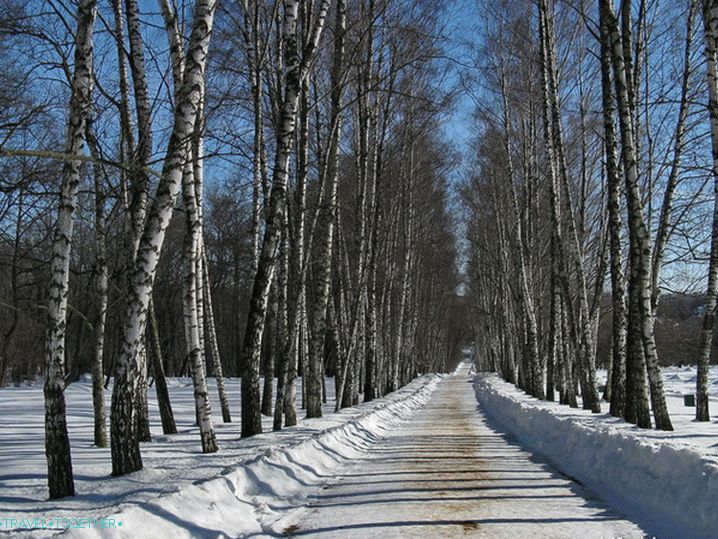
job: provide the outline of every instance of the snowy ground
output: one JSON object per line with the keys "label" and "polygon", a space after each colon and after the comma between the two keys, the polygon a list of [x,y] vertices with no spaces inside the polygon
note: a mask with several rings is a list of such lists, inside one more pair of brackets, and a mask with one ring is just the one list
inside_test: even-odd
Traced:
{"label": "snowy ground", "polygon": [[718,436],[718,369],[711,369],[710,409],[713,420],[708,423],[697,423],[693,419],[695,408],[684,407],[682,395],[694,392],[695,368],[665,368],[664,377],[674,432],[639,429],[605,413],[596,414],[534,399],[492,374],[478,374],[475,383],[477,396],[482,408],[491,419],[513,434],[528,447],[549,458],[562,471],[576,478],[642,523],[652,523],[659,536],[676,537],[715,537],[718,524]]}
{"label": "snowy ground", "polygon": [[[298,427],[239,441],[237,424],[223,425],[217,409],[213,410],[222,451],[212,455],[200,454],[190,380],[173,379],[171,389],[180,435],[163,437],[158,422],[153,422],[154,441],[143,445],[144,470],[121,478],[110,478],[109,451],[91,447],[92,414],[89,383],[81,382],[68,387],[68,413],[78,496],[57,501],[46,501],[42,387],[7,388],[0,391],[0,536],[43,537],[60,533],[64,537],[180,537],[193,538],[310,536],[323,537],[432,537],[466,535],[485,537],[676,537],[711,537],[718,525],[715,503],[718,497],[718,424],[698,425],[690,422],[690,413],[673,409],[677,433],[659,433],[637,429],[610,417],[536,401],[492,375],[478,374],[474,381],[476,401],[467,364],[462,364],[452,377],[424,376],[385,398],[315,420],[304,420]],[[681,393],[691,387],[691,370],[676,369],[666,372],[671,407],[682,406]],[[233,412],[238,412],[239,382],[229,381]],[[61,532],[55,529],[58,517],[62,526],[83,526]],[[10,520],[34,520],[20,526]],[[718,415],[714,393],[711,410]],[[151,416],[158,416],[153,400]],[[331,380],[327,389],[333,401]]]}
{"label": "snowy ground", "polygon": [[[162,436],[153,388],[149,389],[153,441],[142,445],[144,467],[142,471],[119,478],[110,478],[111,466],[109,449],[98,449],[92,445],[92,423],[91,388],[88,382],[80,382],[70,385],[66,392],[68,421],[72,450],[77,496],[57,501],[47,501],[42,388],[38,386],[3,388],[0,392],[0,533],[5,533],[9,525],[4,519],[38,518],[47,520],[58,517],[91,518],[111,517],[136,504],[148,505],[148,501],[185,489],[194,483],[231,472],[233,466],[287,446],[294,446],[320,433],[355,422],[369,413],[422,391],[429,392],[437,380],[436,376],[421,378],[389,397],[335,414],[332,413],[334,390],[331,378],[327,384],[329,404],[324,406],[325,418],[301,421],[299,426],[276,433],[269,433],[246,440],[239,440],[239,380],[227,380],[227,389],[236,423],[223,425],[218,405],[212,408],[221,451],[208,456],[201,453],[198,432],[194,424],[194,407],[192,385],[189,379],[171,379],[170,391],[179,433],[171,436]],[[135,529],[127,529],[128,537],[139,537],[137,526],[141,519],[135,521]],[[265,431],[271,431],[271,418],[264,418]],[[212,397],[217,389],[211,380]]]}
{"label": "snowy ground", "polygon": [[[225,438],[222,454],[205,456],[196,451],[194,438],[176,442],[160,441],[144,446],[147,469],[123,478],[80,478],[84,491],[76,498],[51,502],[0,497],[0,520],[9,516],[50,519],[59,517],[112,519],[112,530],[87,527],[64,530],[62,537],[171,537],[175,538],[296,537],[364,538],[380,534],[384,537],[449,537],[468,535],[480,537],[643,537],[646,532],[577,483],[489,426],[475,399],[466,362],[451,376],[424,376],[392,395],[319,420],[307,420],[299,428],[263,435],[241,443]],[[45,537],[59,532],[39,529],[16,532],[23,537]],[[78,465],[92,471],[96,466],[77,457]],[[9,492],[25,493],[19,486]]]}
{"label": "snowy ground", "polygon": [[[671,419],[675,429],[675,433],[665,433],[651,432],[642,434],[649,438],[671,439],[675,443],[699,447],[702,452],[718,459],[718,366],[712,366],[709,371],[709,409],[712,420],[709,424],[694,422],[695,407],[685,407],[682,396],[695,394],[696,386],[696,368],[692,366],[684,367],[670,367],[662,369],[667,403]],[[605,383],[606,371],[599,369],[597,376],[601,384]],[[608,403],[603,403],[604,408],[608,407]]]}
{"label": "snowy ground", "polygon": [[326,538],[409,537],[423,538],[471,536],[497,538],[590,538],[609,537],[642,538],[646,533],[584,488],[491,427],[477,406],[466,364],[457,373],[441,382],[427,404],[381,439],[368,453],[347,466],[340,476],[319,493],[309,497],[308,513],[285,529],[293,536]]}

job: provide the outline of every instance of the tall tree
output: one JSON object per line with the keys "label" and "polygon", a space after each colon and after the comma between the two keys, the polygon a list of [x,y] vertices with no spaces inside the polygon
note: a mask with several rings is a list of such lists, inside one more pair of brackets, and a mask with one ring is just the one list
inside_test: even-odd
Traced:
{"label": "tall tree", "polygon": [[133,419],[136,412],[134,402],[136,394],[135,379],[139,366],[138,359],[147,319],[147,311],[160,252],[179,191],[188,154],[186,144],[193,133],[199,107],[211,32],[217,0],[198,0],[195,6],[195,14],[186,54],[182,83],[175,106],[173,126],[156,195],[150,207],[139,245],[137,259],[131,274],[131,282],[124,319],[124,325],[112,397],[111,440],[113,475],[121,475],[141,469],[142,465],[138,438]]}
{"label": "tall tree", "polygon": [[45,405],[45,442],[48,472],[49,497],[53,499],[71,496],[75,493],[69,440],[66,420],[64,390],[65,386],[65,350],[67,303],[68,299],[70,255],[74,220],[81,177],[81,160],[92,103],[93,75],[93,31],[97,8],[95,0],[79,0],[77,14],[77,25],[75,33],[75,51],[65,151],[69,158],[63,166],[62,182],[57,219],[53,233],[48,308],[48,326],[45,352],[46,374],[44,387]]}
{"label": "tall tree", "polygon": [[271,192],[266,218],[266,223],[262,247],[253,286],[241,360],[241,395],[242,437],[248,437],[262,432],[259,380],[260,354],[270,289],[276,264],[277,252],[284,220],[284,214],[287,210],[287,183],[289,172],[289,163],[296,122],[296,114],[301,85],[309,70],[311,61],[322,34],[330,0],[321,0],[318,13],[314,17],[310,40],[300,56],[297,40],[298,3],[294,0],[284,0],[283,44],[285,61],[284,82]]}
{"label": "tall tree", "polygon": [[705,305],[700,340],[696,394],[696,421],[709,421],[708,375],[710,356],[712,346],[718,293],[718,72],[716,66],[718,62],[716,44],[718,40],[718,3],[714,0],[703,0],[703,13],[705,48],[708,90],[712,153],[712,163],[711,172],[714,182],[714,205],[712,219],[710,257]]}
{"label": "tall tree", "polygon": [[311,318],[312,325],[309,346],[309,358],[306,378],[307,388],[307,417],[321,417],[321,387],[323,371],[324,343],[326,339],[326,320],[331,280],[332,256],[334,245],[334,232],[337,208],[338,164],[338,153],[342,130],[342,97],[343,87],[344,37],[346,30],[346,0],[337,0],[335,29],[334,30],[334,61],[332,69],[332,83],[329,148],[326,160],[327,165],[323,175],[327,185],[322,188],[326,194],[326,201],[319,210],[322,223],[319,238],[319,250],[315,273],[316,289],[314,299],[314,308]]}
{"label": "tall tree", "polygon": [[[638,180],[638,168],[634,126],[635,97],[631,97],[629,82],[634,78],[625,59],[623,43],[618,30],[618,23],[611,3],[606,0],[599,1],[608,25],[612,51],[614,78],[622,143],[622,152],[628,213],[628,222],[630,242],[629,301],[627,368],[629,380],[634,382],[635,398],[641,401],[640,389],[644,375],[644,364],[648,374],[653,412],[657,428],[663,430],[673,430],[666,406],[655,343],[653,311],[651,300],[651,256],[652,250],[649,233],[644,217],[643,205]],[[628,420],[634,419],[639,426],[651,426],[647,417],[647,406],[639,403],[635,415],[629,414],[632,398],[629,394],[626,413]],[[631,341],[641,344],[630,345]],[[635,365],[631,373],[630,365]]]}
{"label": "tall tree", "polygon": [[626,317],[625,278],[623,270],[621,232],[622,228],[620,178],[620,170],[616,150],[615,119],[615,101],[613,95],[611,70],[612,62],[610,41],[606,9],[600,9],[601,66],[604,137],[608,198],[610,249],[610,268],[612,295],[612,337],[611,380],[606,382],[611,384],[610,414],[621,418],[625,412],[626,341]]}

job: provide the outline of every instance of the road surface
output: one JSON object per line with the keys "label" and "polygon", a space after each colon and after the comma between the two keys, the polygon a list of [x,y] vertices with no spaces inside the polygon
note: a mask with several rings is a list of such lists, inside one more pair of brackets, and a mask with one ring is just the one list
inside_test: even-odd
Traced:
{"label": "road surface", "polygon": [[467,367],[464,363],[456,373],[440,382],[430,401],[412,417],[378,443],[367,457],[351,465],[317,495],[311,497],[309,511],[283,532],[289,537],[366,538],[379,537],[455,537],[459,536],[527,538],[590,537],[644,537],[646,533],[580,485],[490,427],[478,408]]}

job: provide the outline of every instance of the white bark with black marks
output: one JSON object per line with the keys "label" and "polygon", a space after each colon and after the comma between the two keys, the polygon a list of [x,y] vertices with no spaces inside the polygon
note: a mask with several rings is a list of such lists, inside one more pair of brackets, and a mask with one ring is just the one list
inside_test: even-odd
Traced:
{"label": "white bark with black marks", "polygon": [[606,383],[610,385],[610,414],[616,417],[624,417],[626,402],[626,340],[627,310],[621,239],[622,221],[620,198],[620,170],[617,156],[615,126],[615,103],[613,95],[611,70],[612,62],[610,38],[608,26],[605,15],[605,11],[601,8],[600,15],[602,94],[608,200],[610,252],[610,269],[613,307],[612,320],[611,379]]}
{"label": "white bark with black marks", "polygon": [[147,320],[147,307],[149,302],[160,253],[181,185],[184,167],[187,157],[187,143],[193,131],[200,101],[211,31],[217,0],[198,0],[186,58],[181,87],[179,91],[174,114],[174,123],[165,158],[161,178],[144,226],[137,257],[132,273],[120,351],[117,362],[116,381],[113,393],[111,441],[113,465],[113,475],[122,475],[141,469],[142,463],[137,436],[133,426],[135,389],[134,380],[138,369],[137,360]]}
{"label": "white bark with black marks", "polygon": [[708,374],[716,314],[716,306],[718,294],[718,70],[716,66],[718,61],[716,48],[718,40],[718,3],[713,0],[703,0],[703,11],[705,42],[705,51],[709,96],[708,106],[710,118],[712,153],[712,167],[711,171],[714,181],[714,204],[712,220],[711,248],[705,304],[705,311],[702,324],[698,363],[696,394],[696,421],[709,421]]}
{"label": "white bark with black marks", "polygon": [[[76,210],[81,168],[81,160],[65,160],[62,173],[62,181],[57,219],[53,232],[47,316],[47,334],[45,350],[45,360],[46,374],[44,387],[45,407],[45,446],[47,459],[49,496],[53,499],[74,495],[74,483],[65,409],[65,346],[70,257],[74,215]],[[97,8],[95,0],[80,0],[78,4],[75,38],[75,54],[65,149],[65,153],[71,156],[81,156],[84,148],[87,126],[91,113],[93,81],[93,31]]]}
{"label": "white bark with black marks", "polygon": [[[656,427],[661,430],[673,430],[666,406],[655,343],[653,314],[651,292],[651,244],[649,232],[644,219],[643,206],[639,185],[634,126],[629,89],[627,71],[621,37],[618,33],[618,24],[611,4],[606,0],[601,0],[601,9],[605,10],[605,16],[608,26],[612,50],[614,78],[621,131],[623,166],[628,207],[628,221],[631,243],[631,258],[629,284],[629,343],[632,332],[640,333],[651,392],[651,401]],[[627,362],[630,363],[633,350],[629,346]],[[638,422],[639,426],[647,426],[644,417]],[[634,377],[643,376],[637,368]]]}
{"label": "white bark with black marks", "polygon": [[295,0],[285,0],[284,29],[284,45],[286,69],[284,80],[284,93],[278,132],[271,194],[267,212],[265,231],[251,298],[241,360],[242,437],[248,437],[262,432],[259,378],[261,347],[270,289],[276,265],[277,252],[284,220],[284,214],[287,210],[287,183],[289,172],[289,163],[296,122],[296,114],[301,82],[307,75],[313,55],[323,30],[330,0],[322,0],[315,18],[309,42],[300,61],[297,43],[297,31],[298,5]]}

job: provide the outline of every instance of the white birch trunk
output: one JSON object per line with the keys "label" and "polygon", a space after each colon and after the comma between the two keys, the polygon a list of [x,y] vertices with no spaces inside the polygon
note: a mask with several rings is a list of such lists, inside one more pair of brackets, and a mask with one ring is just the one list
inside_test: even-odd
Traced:
{"label": "white birch trunk", "polygon": [[713,159],[711,172],[714,180],[714,203],[712,224],[711,247],[705,305],[705,312],[702,325],[698,364],[696,395],[696,421],[709,421],[708,373],[714,330],[718,292],[718,77],[716,44],[718,40],[718,4],[713,0],[703,0],[703,11],[705,42],[705,51],[709,96],[709,108],[711,132],[712,154]]}
{"label": "white birch trunk", "polygon": [[[211,410],[206,382],[206,373],[201,335],[202,331],[199,306],[200,302],[199,291],[202,280],[197,274],[201,269],[199,252],[201,245],[201,224],[195,186],[197,175],[201,174],[199,162],[200,155],[194,152],[193,166],[186,166],[183,178],[183,196],[186,220],[186,232],[184,246],[184,260],[183,305],[187,351],[191,368],[194,391],[196,416],[199,428],[203,453],[217,452],[218,447],[212,423]],[[200,104],[197,112],[198,122],[202,107],[200,94]],[[187,155],[192,155],[188,150]]]}
{"label": "white birch trunk", "polygon": [[224,423],[231,423],[231,416],[228,397],[226,391],[223,371],[223,367],[220,355],[214,316],[207,262],[206,251],[203,245],[203,251],[204,285],[205,289],[204,294],[204,298],[206,309],[207,330],[209,338],[214,370],[218,391],[218,395]]}
{"label": "white birch trunk", "polygon": [[113,464],[113,475],[122,475],[142,468],[142,464],[137,437],[132,424],[135,392],[134,380],[138,369],[137,359],[147,319],[147,310],[160,253],[166,232],[182,182],[183,170],[187,155],[185,142],[193,132],[200,100],[210,36],[217,0],[198,0],[186,60],[184,73],[176,104],[173,127],[163,166],[162,176],[144,226],[136,263],[132,273],[120,352],[118,357],[115,387],[113,391],[111,441]]}
{"label": "white birch trunk", "polygon": [[262,433],[260,401],[259,374],[261,345],[271,284],[276,265],[277,251],[287,205],[287,185],[290,155],[295,128],[297,104],[302,80],[307,76],[309,65],[322,32],[330,0],[322,0],[318,13],[315,18],[310,40],[300,61],[297,48],[297,26],[298,6],[296,0],[285,0],[284,33],[284,43],[286,60],[285,89],[278,135],[271,195],[267,212],[266,226],[257,271],[255,276],[241,360],[242,438]]}
{"label": "white birch trunk", "polygon": [[[64,394],[66,319],[69,284],[69,268],[74,216],[76,209],[80,176],[81,160],[67,160],[63,167],[62,182],[57,220],[53,233],[52,250],[50,266],[51,276],[48,298],[48,321],[45,354],[46,375],[44,387],[45,409],[45,444],[47,461],[49,496],[53,499],[74,495],[74,485],[69,441],[67,429]],[[96,0],[80,0],[77,13],[77,26],[75,34],[75,55],[65,153],[74,156],[82,155],[92,102],[93,74],[93,31],[96,14]]]}
{"label": "white birch trunk", "polygon": [[[605,0],[601,0],[610,31],[614,64],[614,74],[623,148],[622,152],[628,209],[628,221],[631,234],[631,249],[632,253],[631,274],[629,285],[635,294],[635,308],[640,316],[636,316],[636,330],[640,332],[651,391],[651,402],[657,429],[673,430],[667,410],[655,345],[653,312],[651,304],[651,245],[649,233],[644,219],[642,202],[638,179],[638,170],[634,126],[630,105],[630,98],[624,54],[617,28],[617,21],[611,4]],[[629,320],[629,334],[631,325]]]}

